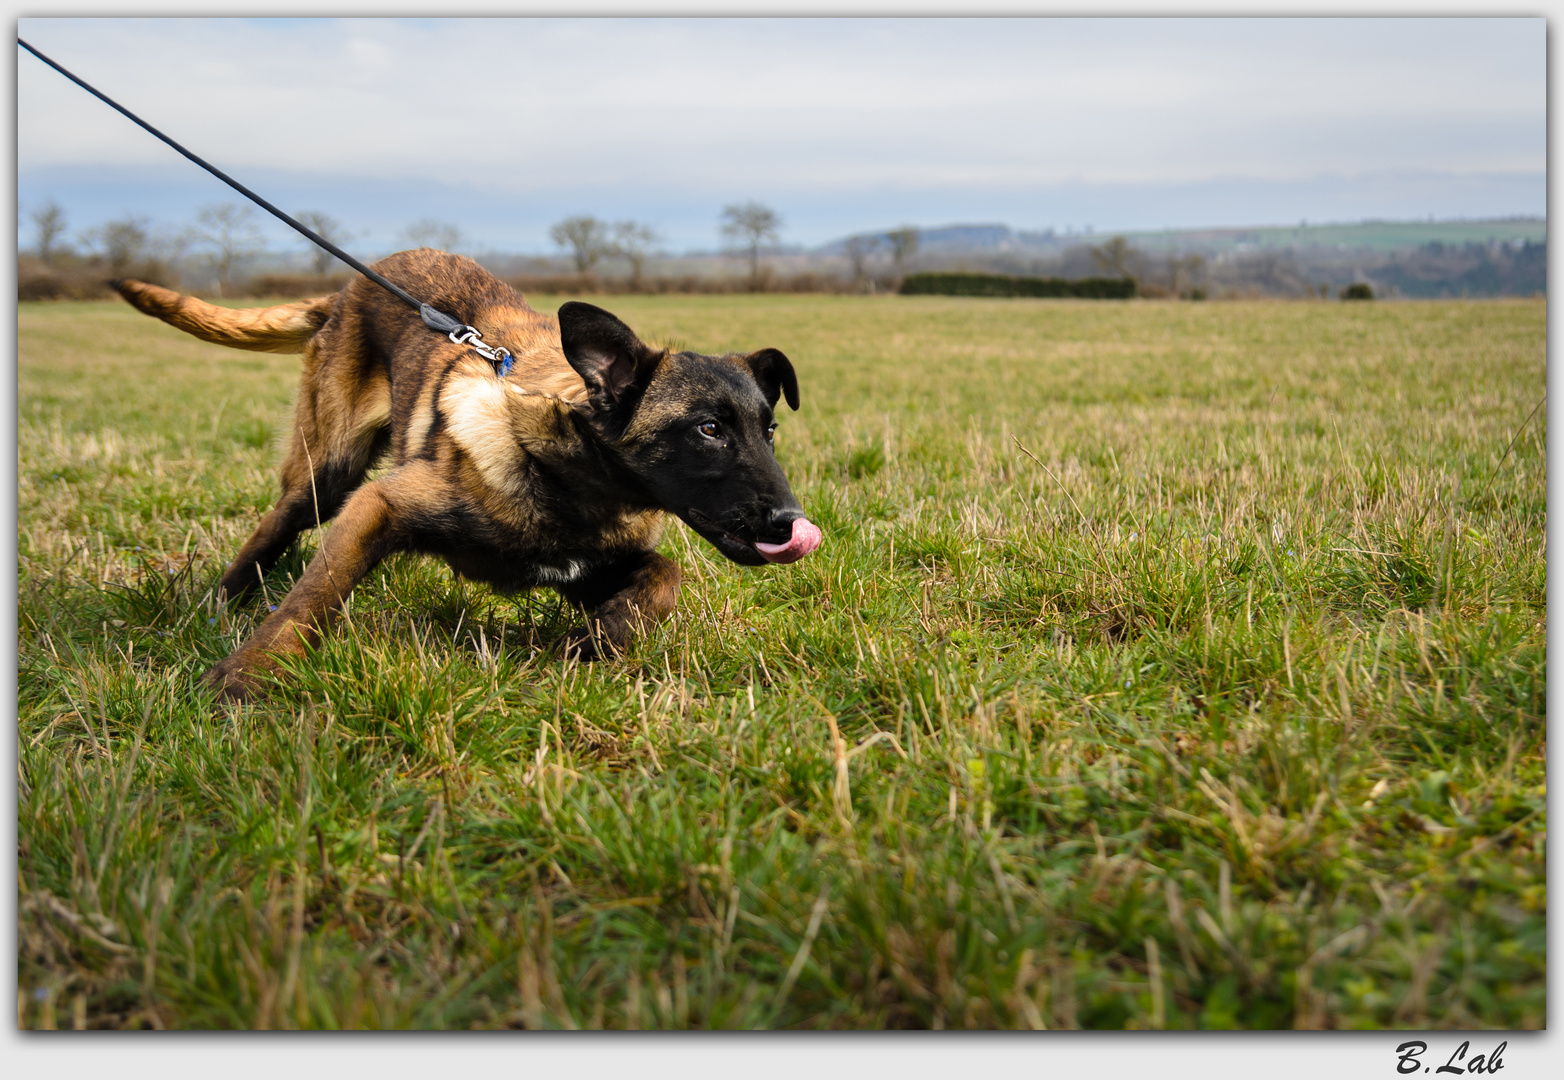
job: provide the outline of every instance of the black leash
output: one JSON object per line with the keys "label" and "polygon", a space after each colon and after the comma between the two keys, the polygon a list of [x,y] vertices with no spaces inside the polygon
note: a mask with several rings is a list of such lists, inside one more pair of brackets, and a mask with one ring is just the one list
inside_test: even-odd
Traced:
{"label": "black leash", "polygon": [[497,366],[499,375],[507,375],[514,359],[503,346],[490,346],[484,342],[478,330],[422,302],[279,209],[271,203],[184,147],[19,38],[18,44],[44,63],[252,201],[311,241],[416,309],[422,320],[430,329],[446,334],[453,343],[467,345]]}

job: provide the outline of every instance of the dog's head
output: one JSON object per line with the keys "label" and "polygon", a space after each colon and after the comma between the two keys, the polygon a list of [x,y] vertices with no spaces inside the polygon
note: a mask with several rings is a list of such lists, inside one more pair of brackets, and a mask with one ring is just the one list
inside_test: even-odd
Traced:
{"label": "dog's head", "polygon": [[659,504],[683,520],[730,560],[745,565],[797,561],[820,543],[820,530],[807,520],[773,453],[774,409],[782,396],[795,411],[799,403],[796,377],[789,359],[776,349],[717,357],[656,349],[643,343],[623,322],[605,310],[581,302],[567,302],[557,312],[565,358],[586,382],[592,426],[613,446],[624,465]]}

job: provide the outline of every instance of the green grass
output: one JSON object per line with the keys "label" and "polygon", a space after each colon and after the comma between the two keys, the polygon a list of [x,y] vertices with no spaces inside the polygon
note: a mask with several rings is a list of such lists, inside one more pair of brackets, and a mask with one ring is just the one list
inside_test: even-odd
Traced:
{"label": "green grass", "polygon": [[[297,360],[211,348],[114,304],[22,305],[19,317],[20,1025],[24,1027],[1446,1027],[1538,1027],[1545,1021],[1545,412],[1545,308],[1541,302],[1191,304],[769,296],[616,298],[605,302],[646,336],[708,351],[778,345],[798,366],[804,410],[783,417],[778,453],[826,543],[800,565],[741,572],[677,526],[663,547],[686,571],[679,612],[621,662],[566,667],[551,650],[572,619],[550,592],[502,599],[425,559],[393,557],[358,588],[345,623],[261,708],[211,716],[193,680],[243,639],[264,607],[214,608],[215,578],[272,498],[273,434],[287,416]],[[270,576],[273,599],[304,564],[304,550]]]}

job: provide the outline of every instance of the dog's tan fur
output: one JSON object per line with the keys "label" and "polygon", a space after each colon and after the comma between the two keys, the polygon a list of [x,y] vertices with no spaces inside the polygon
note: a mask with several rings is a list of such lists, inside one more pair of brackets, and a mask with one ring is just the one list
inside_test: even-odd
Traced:
{"label": "dog's tan fur", "polygon": [[235,310],[221,307],[153,285],[130,281],[125,283],[138,298],[131,301],[139,308],[204,341],[247,350],[287,354],[303,352],[309,340],[324,324],[330,312],[332,297],[322,297],[268,309]]}

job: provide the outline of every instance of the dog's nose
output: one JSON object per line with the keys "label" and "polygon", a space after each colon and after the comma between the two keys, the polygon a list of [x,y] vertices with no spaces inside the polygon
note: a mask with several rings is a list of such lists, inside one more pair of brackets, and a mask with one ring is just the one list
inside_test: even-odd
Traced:
{"label": "dog's nose", "polygon": [[805,516],[798,507],[773,509],[768,515],[760,539],[778,543],[786,543],[792,536],[794,521]]}

